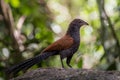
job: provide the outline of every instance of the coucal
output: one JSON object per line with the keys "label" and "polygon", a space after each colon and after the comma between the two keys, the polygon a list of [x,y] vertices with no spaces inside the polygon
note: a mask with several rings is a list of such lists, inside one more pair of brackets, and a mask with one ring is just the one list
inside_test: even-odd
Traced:
{"label": "coucal", "polygon": [[32,58],[26,60],[21,63],[18,64],[14,66],[7,69],[7,72],[8,74],[15,73],[19,72],[21,70],[25,70],[29,68],[35,64],[39,63],[41,61],[46,59],[51,56],[58,55],[60,55],[61,63],[63,68],[64,68],[63,61],[62,61],[65,57],[66,59],[67,57],[66,62],[69,67],[72,67],[70,64],[71,59],[74,53],[78,50],[80,43],[80,39],[79,28],[80,30],[81,26],[86,25],[88,25],[88,23],[80,19],[74,19],[69,25],[69,27],[65,35],[60,39],[56,41],[50,45],[41,52],[42,53]]}

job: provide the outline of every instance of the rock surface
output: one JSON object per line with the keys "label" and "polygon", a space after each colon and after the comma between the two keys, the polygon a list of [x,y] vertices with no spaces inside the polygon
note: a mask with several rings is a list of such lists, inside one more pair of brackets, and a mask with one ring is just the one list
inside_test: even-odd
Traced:
{"label": "rock surface", "polygon": [[103,71],[95,70],[79,69],[65,69],[49,68],[40,68],[35,70],[29,71],[26,73],[20,76],[13,79],[10,80],[120,80],[120,72],[118,71]]}

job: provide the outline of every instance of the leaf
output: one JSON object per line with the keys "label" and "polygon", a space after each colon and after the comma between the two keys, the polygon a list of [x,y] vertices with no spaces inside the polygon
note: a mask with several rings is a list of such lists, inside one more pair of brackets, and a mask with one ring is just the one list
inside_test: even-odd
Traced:
{"label": "leaf", "polygon": [[83,59],[81,57],[77,65],[79,67],[77,68],[82,68],[83,63]]}
{"label": "leaf", "polygon": [[20,1],[18,0],[10,0],[10,4],[14,7],[16,8],[20,6]]}

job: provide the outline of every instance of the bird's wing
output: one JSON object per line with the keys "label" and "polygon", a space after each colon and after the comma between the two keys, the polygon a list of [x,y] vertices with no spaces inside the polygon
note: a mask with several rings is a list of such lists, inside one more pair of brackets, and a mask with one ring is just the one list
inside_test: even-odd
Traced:
{"label": "bird's wing", "polygon": [[65,35],[65,36],[58,40],[53,43],[43,50],[42,52],[53,51],[57,51],[64,50],[69,48],[73,45],[74,41],[74,39],[68,35]]}

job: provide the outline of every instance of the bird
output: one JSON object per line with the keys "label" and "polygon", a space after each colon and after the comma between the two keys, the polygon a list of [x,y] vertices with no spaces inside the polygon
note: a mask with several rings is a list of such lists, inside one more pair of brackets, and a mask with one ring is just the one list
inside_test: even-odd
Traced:
{"label": "bird", "polygon": [[60,59],[62,67],[63,68],[64,68],[63,59],[66,58],[66,63],[68,66],[68,67],[72,68],[72,65],[71,67],[70,62],[74,54],[78,49],[80,44],[80,28],[84,25],[88,25],[88,23],[81,19],[77,18],[75,19],[73,19],[70,23],[67,31],[65,35],[61,38],[54,42],[44,49],[43,50],[40,54],[32,58],[25,60],[22,62],[7,69],[6,72],[8,74],[10,74],[15,73],[15,74],[22,70],[26,70],[36,64],[42,61],[43,60],[47,59],[48,57],[56,55],[60,55]]}

